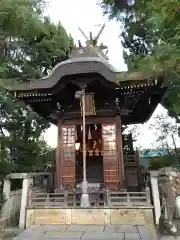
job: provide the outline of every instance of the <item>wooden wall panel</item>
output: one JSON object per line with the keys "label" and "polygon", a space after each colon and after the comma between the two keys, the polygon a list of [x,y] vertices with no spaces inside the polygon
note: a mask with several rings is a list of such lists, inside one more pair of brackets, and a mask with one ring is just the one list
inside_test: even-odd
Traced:
{"label": "wooden wall panel", "polygon": [[104,184],[111,189],[118,189],[119,185],[118,176],[118,163],[117,158],[116,139],[116,125],[115,123],[113,124],[103,124],[102,127],[102,136],[104,153],[103,157],[104,165]]}
{"label": "wooden wall panel", "polygon": [[62,128],[62,136],[61,134],[62,142],[62,156],[63,160],[62,169],[62,175],[63,187],[71,188],[75,188],[75,177],[76,179],[75,172],[75,164],[76,160],[75,149],[75,126],[73,125],[71,126],[67,125],[63,125]]}
{"label": "wooden wall panel", "polygon": [[134,189],[138,188],[138,169],[135,165],[134,167],[126,167],[125,170],[126,176],[126,180],[127,188],[134,188]]}

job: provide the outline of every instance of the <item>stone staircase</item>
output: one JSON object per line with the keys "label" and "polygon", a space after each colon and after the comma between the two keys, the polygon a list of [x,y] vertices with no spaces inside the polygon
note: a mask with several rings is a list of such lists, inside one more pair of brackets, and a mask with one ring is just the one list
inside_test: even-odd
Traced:
{"label": "stone staircase", "polygon": [[10,240],[14,237],[18,235],[22,232],[22,230],[16,227],[6,227],[6,221],[1,219],[0,220],[0,240]]}

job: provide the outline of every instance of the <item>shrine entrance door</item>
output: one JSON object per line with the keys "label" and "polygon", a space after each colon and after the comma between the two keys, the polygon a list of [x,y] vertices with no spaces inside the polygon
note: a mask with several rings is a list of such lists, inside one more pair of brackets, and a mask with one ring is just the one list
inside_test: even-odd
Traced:
{"label": "shrine entrance door", "polygon": [[[116,134],[116,123],[111,123],[107,124],[86,124],[86,165],[87,181],[90,183],[97,183],[99,186],[102,182],[105,187],[112,189],[118,189],[121,184],[121,175],[119,169],[121,169],[120,163],[123,162],[123,159],[119,159],[118,156],[119,149],[117,149]],[[63,125],[61,133],[61,142],[64,144],[58,145],[64,147],[57,153],[61,153],[59,158],[57,154],[57,173],[58,179],[62,180],[62,186],[68,186],[73,188],[77,186],[77,184],[81,183],[83,179],[83,133],[81,125]]]}
{"label": "shrine entrance door", "polygon": [[[104,183],[104,178],[103,161],[103,156],[87,156],[86,159],[86,168],[87,180],[89,184],[95,185],[97,186]],[[78,155],[76,159],[77,159],[76,164],[76,185],[80,184],[82,182],[83,178],[83,159],[82,155]]]}
{"label": "shrine entrance door", "polygon": [[[89,124],[87,125],[86,126],[86,167],[87,181],[93,185],[97,184],[99,185],[104,182],[103,158],[102,147],[102,132],[101,125],[99,124]],[[78,125],[80,126],[76,126],[76,145],[80,145],[79,146],[76,150],[76,185],[82,182],[83,178],[83,135],[82,126]]]}

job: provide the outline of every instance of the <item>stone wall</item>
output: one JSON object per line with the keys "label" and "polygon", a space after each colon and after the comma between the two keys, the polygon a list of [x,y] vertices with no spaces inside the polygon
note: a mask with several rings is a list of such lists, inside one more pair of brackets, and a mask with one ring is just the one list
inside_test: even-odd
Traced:
{"label": "stone wall", "polygon": [[11,191],[8,198],[3,205],[1,211],[1,219],[6,220],[7,224],[12,224],[10,225],[18,224],[20,210],[21,202],[21,196],[22,190],[14,190],[16,191]]}
{"label": "stone wall", "polygon": [[[0,215],[0,218],[6,221],[7,225],[17,225],[19,222],[20,211],[21,205],[22,190],[20,188],[19,190],[11,191],[8,196],[2,207]],[[33,188],[32,191],[34,193],[41,192],[42,190],[38,188]]]}
{"label": "stone wall", "polygon": [[112,209],[104,208],[97,208],[85,209],[75,208],[71,209],[69,208],[65,209],[56,208],[58,209],[53,208],[33,209],[27,209],[26,218],[26,228],[27,228],[34,224],[92,224],[130,224],[141,225],[145,224],[150,226],[154,225],[153,214],[152,208],[140,207],[135,208],[110,208]]}

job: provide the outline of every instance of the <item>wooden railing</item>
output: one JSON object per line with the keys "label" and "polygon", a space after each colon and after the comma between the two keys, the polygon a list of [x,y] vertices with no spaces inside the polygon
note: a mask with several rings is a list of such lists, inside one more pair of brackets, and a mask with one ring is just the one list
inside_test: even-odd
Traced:
{"label": "wooden railing", "polygon": [[123,206],[129,206],[127,207],[134,206],[147,206],[151,204],[150,201],[150,197],[148,193],[146,192],[129,192],[111,191],[107,191],[106,194],[107,194],[106,201],[108,202],[108,206],[114,207]]}
{"label": "wooden railing", "polygon": [[[105,189],[100,190],[99,188],[91,188],[90,190],[89,188],[89,193],[90,203],[91,207],[96,207],[101,206],[112,207],[129,206],[127,207],[134,206],[146,206],[151,205],[150,202],[150,196],[148,188],[147,191],[143,192],[135,192],[117,191],[113,191]],[[62,190],[64,189],[57,191],[54,193],[37,193],[29,198],[29,207],[36,208],[50,208],[54,207],[55,208],[72,207],[76,207],[80,206],[80,202],[82,193],[81,189],[71,190]]]}
{"label": "wooden railing", "polygon": [[132,155],[124,155],[124,163],[127,164],[135,164],[136,162],[136,155],[134,154],[130,154]]}
{"label": "wooden railing", "polygon": [[127,165],[135,165],[133,164],[139,165],[139,151],[137,150],[131,153],[124,153],[123,157],[124,155],[124,163]]}

